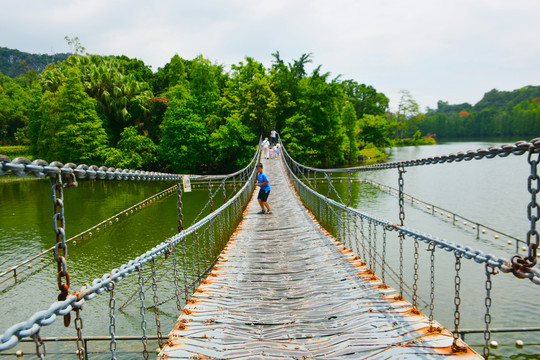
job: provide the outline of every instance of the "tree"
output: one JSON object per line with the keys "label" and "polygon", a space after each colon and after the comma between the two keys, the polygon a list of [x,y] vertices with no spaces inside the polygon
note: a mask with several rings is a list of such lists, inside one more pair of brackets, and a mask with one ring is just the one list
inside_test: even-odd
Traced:
{"label": "tree", "polygon": [[153,143],[151,139],[138,133],[136,127],[126,127],[121,134],[121,139],[118,143],[118,149],[110,148],[104,165],[118,168],[139,169],[143,169],[148,170],[155,166],[157,161],[157,146]]}
{"label": "tree", "polygon": [[343,111],[342,120],[343,126],[345,130],[346,140],[346,157],[349,161],[349,165],[353,164],[353,162],[357,159],[359,152],[357,141],[357,136],[358,130],[356,113],[354,107],[351,103],[347,103]]}
{"label": "tree", "polygon": [[71,49],[71,53],[74,54],[79,55],[83,55],[84,51],[85,51],[85,47],[82,46],[78,37],[75,37],[71,38],[65,35],[64,39],[70,47]]}
{"label": "tree", "polygon": [[282,131],[282,137],[285,141],[291,155],[306,164],[319,167],[333,167],[344,163],[344,155],[343,148],[344,136],[338,104],[342,102],[344,96],[341,88],[337,82],[327,82],[330,73],[321,74],[319,66],[313,72],[311,77],[299,80],[298,105],[297,114],[285,120],[285,125]]}
{"label": "tree", "polygon": [[164,94],[168,89],[172,88],[177,85],[187,86],[187,74],[186,69],[185,60],[181,58],[177,53],[171,59],[163,68],[159,68],[157,72],[154,75],[152,82],[152,87],[155,94],[160,95]]}
{"label": "tree", "polygon": [[275,113],[274,109],[277,105],[277,98],[270,86],[270,81],[262,64],[249,57],[246,57],[246,63],[241,62],[236,65],[232,65],[233,72],[225,90],[223,98],[223,105],[224,109],[228,114],[236,116],[241,119],[242,123],[250,128],[251,131],[256,134],[268,133],[275,124],[275,120],[273,116]]}
{"label": "tree", "polygon": [[181,97],[178,97],[171,102],[165,114],[162,126],[162,131],[161,142],[159,146],[159,151],[160,157],[171,165],[173,170],[177,173],[197,173],[207,168],[210,157],[208,147],[209,139],[209,135],[203,119],[198,115],[194,113],[189,105],[193,99],[181,85],[177,85],[177,92],[185,94]]}
{"label": "tree", "polygon": [[242,124],[241,119],[237,116],[233,116],[226,118],[225,124],[220,126],[216,131],[211,134],[210,145],[216,155],[216,160],[220,168],[229,172],[242,167],[249,163],[253,154],[256,149],[255,145],[257,137],[246,125]]}
{"label": "tree", "polygon": [[367,114],[376,115],[383,115],[388,111],[389,99],[383,94],[378,92],[371,86],[363,84],[359,84],[355,81],[351,80],[345,80],[340,84],[343,86],[344,92],[347,96],[349,101],[353,103],[356,115],[360,118]]}
{"label": "tree", "polygon": [[359,136],[362,141],[364,146],[371,143],[378,147],[384,147],[389,146],[391,142],[388,137],[388,135],[391,129],[391,125],[389,121],[383,116],[377,115],[364,115],[360,120],[360,132]]}
{"label": "tree", "polygon": [[401,97],[396,117],[397,126],[396,131],[396,138],[403,138],[405,134],[411,131],[416,131],[416,127],[419,113],[419,107],[418,103],[414,100],[411,94],[408,90],[400,90]]}
{"label": "tree", "polygon": [[271,116],[275,121],[275,129],[280,132],[284,123],[285,119],[292,117],[298,109],[299,84],[300,80],[307,77],[307,73],[305,68],[307,64],[312,62],[311,58],[311,54],[303,54],[298,60],[294,60],[293,63],[286,64],[280,57],[279,51],[273,54],[274,60],[269,73],[270,77],[270,86],[277,99],[276,106],[272,111],[275,113]]}
{"label": "tree", "polygon": [[56,160],[64,162],[87,162],[100,161],[100,153],[107,144],[107,137],[101,121],[96,112],[97,103],[87,95],[80,80],[80,73],[78,69],[72,68],[67,71],[65,83],[59,87],[58,91],[54,93],[48,91],[44,94],[40,109],[41,115],[39,133],[37,143],[37,156],[44,158],[49,161]]}
{"label": "tree", "polygon": [[18,131],[26,126],[28,122],[31,97],[31,90],[35,87],[31,84],[21,84],[17,81],[10,78],[0,73],[0,141],[4,144],[12,144],[17,142],[15,135]]}

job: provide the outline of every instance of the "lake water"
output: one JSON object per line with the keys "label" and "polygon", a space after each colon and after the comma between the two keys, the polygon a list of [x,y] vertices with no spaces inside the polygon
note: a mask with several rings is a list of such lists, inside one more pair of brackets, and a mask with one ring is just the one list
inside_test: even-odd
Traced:
{"label": "lake water", "polygon": [[[526,191],[529,166],[524,155],[408,168],[404,176],[406,193],[523,240],[530,225],[525,213],[531,195]],[[176,195],[166,196],[82,241],[69,245],[68,267],[73,290],[136,257],[177,232]],[[30,179],[20,181],[0,181],[0,272],[53,245],[55,241],[52,226],[52,210],[49,181]],[[77,188],[64,189],[66,230],[68,238],[128,207],[175,184],[171,182],[82,181]],[[0,285],[0,331],[17,322],[25,320],[34,312],[45,309],[57,297],[56,266],[48,255],[45,262],[37,262],[18,277],[17,283],[5,282]],[[508,274],[499,274],[493,277],[492,328],[540,327],[540,315],[537,310],[540,299],[540,288],[527,280],[519,280]],[[497,239],[489,231],[476,238],[477,231],[459,221],[455,226],[446,214],[433,214],[426,207],[406,202],[406,226],[451,241],[464,244],[480,250],[509,258],[515,253],[515,247],[502,238]],[[462,260],[461,329],[477,329],[484,327],[484,267],[469,260]],[[453,330],[454,296],[454,262],[451,254],[439,250],[436,254],[436,284],[435,319]],[[354,183],[352,200],[355,207],[368,214],[399,223],[397,198],[370,185]],[[127,304],[123,311],[117,313],[117,334],[122,335],[140,335],[139,302],[129,303],[136,287],[137,276],[131,276],[117,285],[117,307]],[[504,142],[444,142],[434,146],[393,148],[389,161],[416,159],[502,144]],[[526,344],[540,344],[539,333],[523,334],[493,334],[492,338],[502,345],[492,351],[494,358],[535,359],[540,351],[539,345],[516,349],[513,345],[516,338],[524,340]],[[108,308],[109,296],[104,294],[87,303],[82,311],[85,335],[106,335],[109,328]],[[207,184],[183,196],[185,224],[191,223],[208,199]],[[424,245],[420,245],[421,253],[419,294],[424,304],[429,300],[429,260]],[[397,188],[397,169],[357,174],[358,178],[365,178]],[[174,300],[161,307],[161,323],[165,336],[173,326],[177,317]],[[75,336],[75,329],[64,330],[60,321],[43,329],[42,336]],[[483,335],[468,335],[465,340],[472,345],[483,345]],[[389,236],[389,258],[395,258],[396,243]],[[335,181],[335,185],[346,199],[347,183]],[[148,311],[148,334],[155,334],[152,314]],[[160,288],[173,288],[169,279],[159,277]],[[406,257],[411,258],[411,247],[407,247]],[[412,281],[410,273],[405,272],[407,280]],[[151,299],[150,288],[146,297]]]}

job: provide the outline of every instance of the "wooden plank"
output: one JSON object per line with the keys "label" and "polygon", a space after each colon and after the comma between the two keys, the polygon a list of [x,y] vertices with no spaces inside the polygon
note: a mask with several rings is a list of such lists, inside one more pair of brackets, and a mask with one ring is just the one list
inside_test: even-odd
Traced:
{"label": "wooden plank", "polygon": [[453,340],[452,333],[435,322],[440,331],[430,331],[429,320],[422,313],[414,314],[411,303],[399,299],[394,290],[385,286],[365,265],[362,261],[324,230],[304,207],[287,180],[282,164],[277,160],[266,160],[264,164],[272,186],[269,201],[274,214],[255,214],[260,210],[255,193],[246,211],[244,219],[224,250],[210,276],[203,282],[185,308],[166,345],[159,355],[158,359],[359,359],[420,358],[429,359],[447,357],[481,359],[480,355],[468,347],[466,352],[453,353],[451,347]]}

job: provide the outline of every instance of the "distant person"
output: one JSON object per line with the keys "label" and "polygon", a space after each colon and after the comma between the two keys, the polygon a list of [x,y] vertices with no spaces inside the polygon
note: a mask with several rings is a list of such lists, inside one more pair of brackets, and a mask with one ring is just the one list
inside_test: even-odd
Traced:
{"label": "distant person", "polygon": [[263,170],[263,166],[261,162],[256,165],[257,173],[257,181],[255,185],[260,187],[258,195],[258,200],[261,210],[258,214],[271,214],[272,212],[267,200],[271,189],[269,181],[267,174]]}
{"label": "distant person", "polygon": [[270,158],[269,157],[269,148],[270,142],[269,144],[268,138],[265,138],[261,145],[262,145],[263,152],[262,156],[266,159]]}
{"label": "distant person", "polygon": [[272,144],[269,148],[269,155],[270,159],[273,159],[274,150],[274,146]]}
{"label": "distant person", "polygon": [[270,139],[271,145],[276,145],[277,141],[276,134],[277,136],[277,132],[274,130],[273,129],[270,133]]}
{"label": "distant person", "polygon": [[278,144],[276,144],[275,150],[276,154],[276,158],[281,158],[281,146],[278,142]]}

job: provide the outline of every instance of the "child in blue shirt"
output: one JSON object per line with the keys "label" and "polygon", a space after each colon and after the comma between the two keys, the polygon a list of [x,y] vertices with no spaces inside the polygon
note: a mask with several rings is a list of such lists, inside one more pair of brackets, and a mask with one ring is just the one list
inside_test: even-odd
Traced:
{"label": "child in blue shirt", "polygon": [[257,182],[255,185],[260,187],[258,197],[258,201],[262,210],[257,214],[271,214],[272,212],[269,205],[267,201],[271,188],[269,182],[267,174],[263,172],[263,166],[261,162],[256,165],[257,173]]}

